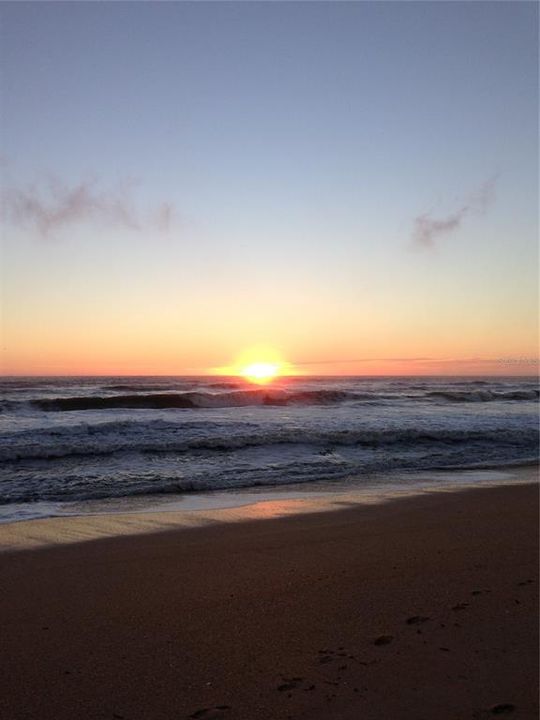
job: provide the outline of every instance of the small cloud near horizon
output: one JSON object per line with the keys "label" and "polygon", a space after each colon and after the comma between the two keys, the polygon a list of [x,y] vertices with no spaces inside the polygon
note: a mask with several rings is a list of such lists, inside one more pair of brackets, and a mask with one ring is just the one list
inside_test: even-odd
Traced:
{"label": "small cloud near horizon", "polygon": [[473,214],[484,214],[492,203],[494,199],[497,176],[494,176],[482,184],[479,189],[471,194],[461,208],[443,218],[434,218],[431,213],[425,213],[416,217],[414,221],[413,238],[413,246],[420,248],[435,248],[440,237],[449,234],[458,229],[466,218]]}
{"label": "small cloud near horizon", "polygon": [[358,363],[381,362],[405,362],[403,361],[417,362],[430,361],[430,358],[422,357],[414,357],[402,358],[388,357],[386,358],[355,358],[332,360],[314,360],[293,362],[295,363],[292,364],[301,366],[310,365],[338,364]]}
{"label": "small cloud near horizon", "polygon": [[50,237],[65,227],[89,221],[123,227],[134,231],[153,230],[163,233],[169,232],[176,210],[170,202],[164,202],[145,213],[136,207],[130,193],[130,186],[124,183],[111,190],[101,190],[96,181],[85,180],[71,186],[55,177],[50,177],[47,182],[33,184],[23,188],[14,186],[3,188],[1,194],[1,215],[4,220],[16,226],[31,226],[44,238]]}
{"label": "small cloud near horizon", "polygon": [[522,356],[502,357],[477,357],[455,358],[411,357],[386,357],[325,360],[300,361],[292,363],[295,366],[324,365],[332,364],[333,365],[382,362],[389,363],[403,363],[441,365],[476,365],[492,363],[496,364],[519,365],[530,365],[540,363],[540,359],[536,357],[521,355]]}

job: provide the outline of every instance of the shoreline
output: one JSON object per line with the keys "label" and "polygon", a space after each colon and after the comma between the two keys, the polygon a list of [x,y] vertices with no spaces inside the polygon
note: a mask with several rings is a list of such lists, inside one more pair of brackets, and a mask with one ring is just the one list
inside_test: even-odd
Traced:
{"label": "shoreline", "polygon": [[537,718],[538,484],[515,485],[422,495],[374,505],[343,504],[340,510],[291,515],[260,521],[210,523],[196,527],[65,544],[0,555],[4,589],[0,596],[4,654],[11,659],[0,670],[0,712],[11,720],[37,716],[43,720],[147,719],[254,720],[348,720],[425,719],[452,720],[459,717],[481,720],[504,712],[519,720]]}
{"label": "shoreline", "polygon": [[[95,512],[72,512],[45,517],[11,520],[0,523],[0,553],[15,550],[27,550],[51,545],[84,542],[111,537],[127,536],[185,529],[215,523],[231,523],[333,511],[342,507],[344,503],[361,507],[432,494],[458,492],[469,489],[533,484],[538,482],[538,463],[523,463],[516,465],[415,472],[408,474],[398,472],[391,476],[386,475],[372,481],[316,482],[310,484],[273,486],[187,494],[154,499],[133,497],[83,503],[86,507],[93,506],[101,509]],[[399,482],[405,477],[410,482]]]}

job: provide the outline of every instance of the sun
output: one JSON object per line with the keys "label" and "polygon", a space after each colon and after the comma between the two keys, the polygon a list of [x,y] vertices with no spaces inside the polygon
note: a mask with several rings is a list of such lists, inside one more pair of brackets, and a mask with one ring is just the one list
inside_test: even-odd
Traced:
{"label": "sun", "polygon": [[270,382],[279,374],[280,368],[278,364],[266,362],[254,362],[240,369],[240,375],[250,382],[258,384],[265,384]]}
{"label": "sun", "polygon": [[239,354],[234,362],[230,365],[212,368],[212,372],[219,375],[242,378],[246,382],[262,385],[270,383],[278,378],[284,379],[289,376],[298,374],[296,370],[292,364],[284,360],[280,351],[270,345],[259,344],[245,349]]}

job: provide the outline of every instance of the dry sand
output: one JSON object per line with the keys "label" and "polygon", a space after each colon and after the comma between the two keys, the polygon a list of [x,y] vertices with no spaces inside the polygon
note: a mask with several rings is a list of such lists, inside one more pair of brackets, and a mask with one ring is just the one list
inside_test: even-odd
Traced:
{"label": "dry sand", "polygon": [[0,554],[0,621],[1,625],[0,716],[3,720],[87,720],[276,719],[451,720],[497,717],[532,718],[538,717],[538,488],[533,484],[434,494],[396,500],[383,504],[272,519],[220,524]]}

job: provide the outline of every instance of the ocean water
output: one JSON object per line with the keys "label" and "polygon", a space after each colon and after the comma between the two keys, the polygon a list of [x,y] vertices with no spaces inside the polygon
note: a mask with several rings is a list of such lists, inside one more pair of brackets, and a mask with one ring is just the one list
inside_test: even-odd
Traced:
{"label": "ocean water", "polygon": [[237,378],[209,377],[148,377],[20,378],[0,379],[0,521],[56,514],[76,503],[79,512],[96,507],[95,500],[170,497],[187,493],[300,484],[307,486],[370,482],[376,477],[413,478],[418,471],[497,467],[532,462],[538,459],[538,382],[536,378],[284,378],[265,386],[250,385]]}

